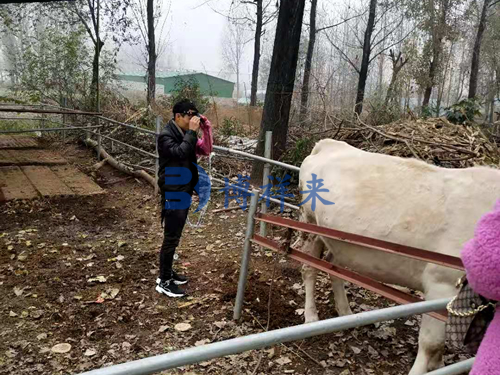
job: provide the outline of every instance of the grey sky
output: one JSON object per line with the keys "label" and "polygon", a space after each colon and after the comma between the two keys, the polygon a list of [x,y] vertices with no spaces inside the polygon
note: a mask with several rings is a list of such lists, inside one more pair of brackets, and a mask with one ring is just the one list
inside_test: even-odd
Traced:
{"label": "grey sky", "polygon": [[[223,32],[227,22],[226,18],[210,9],[215,8],[222,13],[227,13],[232,0],[213,0],[210,4],[206,4],[206,0],[171,0],[171,10],[162,37],[162,42],[168,39],[168,45],[164,54],[160,56],[158,64],[160,69],[167,65],[173,66],[175,70],[186,69],[199,71],[224,78],[224,66],[221,56],[221,44],[223,36]],[[142,70],[136,62],[139,55],[137,47],[124,47],[120,57],[120,68],[124,71]],[[241,75],[240,80],[249,86],[251,79],[251,65],[253,57],[253,43],[248,43],[245,50],[244,61],[241,67]],[[235,76],[227,78],[236,82]],[[168,5],[164,5],[164,9],[168,9]]]}

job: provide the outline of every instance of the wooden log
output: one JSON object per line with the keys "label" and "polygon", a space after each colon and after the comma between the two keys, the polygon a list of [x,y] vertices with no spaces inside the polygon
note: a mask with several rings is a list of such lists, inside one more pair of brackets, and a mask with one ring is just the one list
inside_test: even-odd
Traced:
{"label": "wooden log", "polygon": [[154,187],[156,186],[156,182],[155,178],[150,175],[142,170],[132,170],[123,164],[119,162],[107,153],[102,146],[98,149],[98,143],[88,137],[84,142],[89,146],[95,149],[107,163],[116,169],[122,172],[130,175],[136,177],[146,180],[148,183]]}

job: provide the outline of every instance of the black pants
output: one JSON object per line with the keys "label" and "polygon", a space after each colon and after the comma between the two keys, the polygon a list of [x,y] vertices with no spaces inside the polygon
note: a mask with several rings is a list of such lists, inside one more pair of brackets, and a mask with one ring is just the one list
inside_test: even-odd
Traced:
{"label": "black pants", "polygon": [[164,237],[160,254],[160,278],[163,280],[170,280],[172,277],[172,267],[176,248],[179,244],[182,233],[188,214],[189,208],[184,209],[167,209],[164,213]]}

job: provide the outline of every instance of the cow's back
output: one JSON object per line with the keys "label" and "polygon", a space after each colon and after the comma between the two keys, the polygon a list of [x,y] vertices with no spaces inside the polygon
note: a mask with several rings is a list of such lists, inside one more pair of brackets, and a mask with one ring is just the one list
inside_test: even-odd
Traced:
{"label": "cow's back", "polygon": [[[366,152],[355,148],[343,142],[324,140],[319,142],[302,164],[300,172],[300,190],[306,190],[313,173],[323,180],[324,188],[330,189],[328,193],[320,193],[321,197],[336,204],[324,205],[317,200],[314,213],[309,202],[304,205],[302,215],[307,221],[344,231],[451,255],[458,256],[464,242],[472,237],[475,225],[481,215],[490,210],[500,195],[500,171],[491,168],[479,167],[464,169],[446,169],[433,166],[421,161]],[[409,286],[419,288],[419,278],[426,264],[419,261],[412,261],[393,256],[356,247],[335,241],[326,241],[334,250],[336,263],[358,270],[386,282],[401,284],[401,273],[407,272],[405,277],[413,279]]]}

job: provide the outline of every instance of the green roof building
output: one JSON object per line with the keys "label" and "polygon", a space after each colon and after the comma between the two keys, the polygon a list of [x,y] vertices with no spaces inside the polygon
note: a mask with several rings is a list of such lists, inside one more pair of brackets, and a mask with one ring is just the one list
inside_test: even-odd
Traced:
{"label": "green roof building", "polygon": [[[164,93],[168,95],[175,89],[176,82],[192,78],[198,81],[202,95],[224,98],[232,98],[234,89],[235,83],[213,76],[204,73],[196,72],[156,72],[156,85],[164,85]],[[129,72],[131,73],[117,74],[115,79],[126,82],[142,83],[146,85],[146,76],[145,72]]]}

